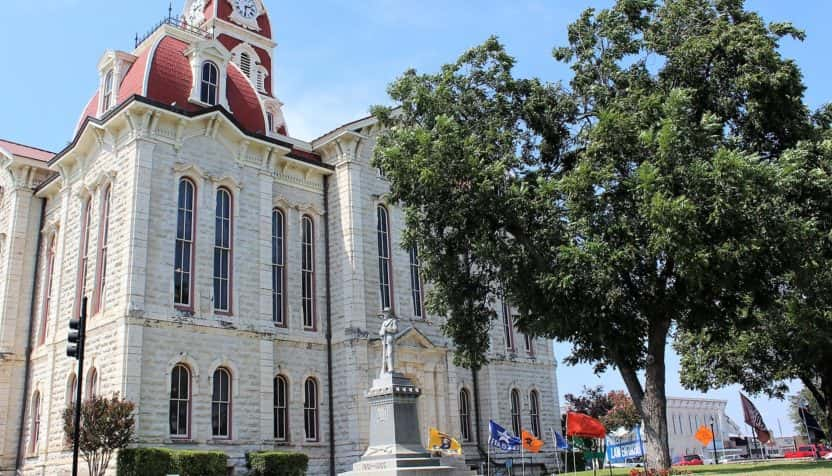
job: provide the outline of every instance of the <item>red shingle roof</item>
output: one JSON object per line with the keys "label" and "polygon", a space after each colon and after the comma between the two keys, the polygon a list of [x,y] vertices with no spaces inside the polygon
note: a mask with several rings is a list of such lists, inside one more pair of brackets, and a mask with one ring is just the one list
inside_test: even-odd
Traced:
{"label": "red shingle roof", "polygon": [[0,139],[0,148],[14,155],[40,161],[47,162],[54,157],[54,153],[41,149],[6,140]]}

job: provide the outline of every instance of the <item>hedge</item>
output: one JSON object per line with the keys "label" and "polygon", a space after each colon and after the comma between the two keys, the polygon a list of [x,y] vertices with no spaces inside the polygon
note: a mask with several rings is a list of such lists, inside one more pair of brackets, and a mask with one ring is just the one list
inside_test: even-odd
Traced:
{"label": "hedge", "polygon": [[180,451],[161,448],[134,448],[119,450],[117,462],[117,476],[165,476],[169,474],[177,474],[181,476],[225,476],[227,472],[227,455],[222,452],[198,451]]}
{"label": "hedge", "polygon": [[252,452],[246,454],[247,466],[250,470],[250,476],[305,476],[308,465],[308,456],[301,453],[280,452],[272,451],[265,451],[261,452]]}

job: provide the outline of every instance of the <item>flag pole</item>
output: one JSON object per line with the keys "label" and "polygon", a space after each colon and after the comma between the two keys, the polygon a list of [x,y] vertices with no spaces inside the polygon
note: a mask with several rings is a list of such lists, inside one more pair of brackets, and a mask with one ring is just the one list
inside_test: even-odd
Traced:
{"label": "flag pole", "polygon": [[489,443],[487,447],[487,473],[486,471],[487,476],[490,476],[491,470],[490,460],[491,452],[491,445],[489,440]]}
{"label": "flag pole", "polygon": [[522,476],[525,476],[525,458],[524,456],[525,442],[523,439],[522,434],[523,432],[521,427],[521,468]]}

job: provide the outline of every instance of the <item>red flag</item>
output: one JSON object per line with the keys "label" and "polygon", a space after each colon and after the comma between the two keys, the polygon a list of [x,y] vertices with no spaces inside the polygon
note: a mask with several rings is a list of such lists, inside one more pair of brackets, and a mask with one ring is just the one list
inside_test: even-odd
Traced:
{"label": "red flag", "polygon": [[764,422],[762,416],[750,400],[740,393],[743,409],[745,423],[755,429],[757,433],[757,439],[764,444],[771,440],[771,434]]}
{"label": "red flag", "polygon": [[605,438],[606,434],[605,428],[600,421],[587,415],[574,412],[567,412],[567,436],[575,436],[585,438]]}

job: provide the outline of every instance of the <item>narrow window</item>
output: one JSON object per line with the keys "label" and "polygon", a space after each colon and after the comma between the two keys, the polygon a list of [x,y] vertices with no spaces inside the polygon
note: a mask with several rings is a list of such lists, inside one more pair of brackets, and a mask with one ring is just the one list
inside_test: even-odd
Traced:
{"label": "narrow window", "polygon": [[318,441],[319,437],[318,432],[318,394],[317,383],[315,379],[310,378],[305,381],[304,404],[305,437],[307,441]]}
{"label": "narrow window", "polygon": [[217,191],[216,200],[215,231],[213,288],[214,292],[214,310],[220,313],[231,313],[231,308],[231,274],[232,252],[231,245],[232,241],[231,232],[231,208],[232,204],[230,191],[221,188]]}
{"label": "narrow window", "polygon": [[421,276],[421,266],[417,247],[415,246],[410,249],[410,273],[412,293],[413,307],[414,316],[417,318],[423,318],[423,300]]}
{"label": "narrow window", "polygon": [[111,70],[105,75],[103,96],[102,105],[102,112],[106,112],[110,109],[113,104],[113,71]]}
{"label": "narrow window", "polygon": [[513,328],[513,318],[510,311],[510,307],[507,301],[504,296],[503,301],[503,324],[505,340],[505,346],[507,350],[512,351],[515,349]]}
{"label": "narrow window", "polygon": [[391,251],[389,235],[389,215],[387,209],[383,206],[377,206],[377,234],[378,258],[380,304],[381,310],[391,309],[392,295],[391,272]]}
{"label": "narrow window", "polygon": [[81,305],[83,298],[87,297],[87,288],[86,284],[89,253],[89,230],[91,222],[91,211],[92,201],[90,198],[86,203],[82,216],[81,229],[80,248],[81,252],[78,275],[76,303],[75,304],[75,316],[80,315]]}
{"label": "narrow window", "polygon": [[515,436],[519,436],[521,433],[521,417],[520,408],[521,410],[519,391],[513,388],[510,395],[512,429]]}
{"label": "narrow window", "polygon": [[219,438],[230,438],[230,426],[231,377],[229,371],[224,368],[218,368],[213,374],[212,409],[212,436]]}
{"label": "narrow window", "polygon": [[461,434],[463,441],[471,441],[470,411],[470,400],[468,391],[465,389],[461,389],[459,397],[459,410]]}
{"label": "narrow window", "polygon": [[69,376],[66,392],[66,406],[69,407],[75,404],[76,393],[77,389],[77,378],[74,373]]}
{"label": "narrow window", "polygon": [[218,82],[219,75],[217,66],[210,62],[205,62],[202,67],[202,74],[200,92],[200,98],[201,102],[211,105],[216,105],[218,101]]}
{"label": "narrow window", "polygon": [[265,75],[263,71],[258,71],[257,74],[257,87],[258,91],[263,92],[265,92]]}
{"label": "narrow window", "polygon": [[90,399],[96,396],[98,392],[98,384],[99,386],[98,379],[99,379],[97,369],[93,368],[89,373],[87,388],[87,399]]}
{"label": "narrow window", "polygon": [[303,324],[305,329],[312,330],[316,329],[315,309],[314,302],[315,294],[314,271],[314,228],[312,218],[305,214],[302,219],[302,282],[302,302]]}
{"label": "narrow window", "polygon": [[48,327],[49,312],[51,305],[53,289],[53,279],[55,259],[56,243],[56,238],[54,235],[50,241],[47,253],[46,269],[44,277],[45,281],[43,295],[43,302],[42,309],[41,324],[38,341],[40,345],[44,344]]}
{"label": "narrow window", "polygon": [[184,364],[177,364],[173,369],[171,374],[169,412],[169,426],[170,436],[174,438],[187,439],[189,436],[190,422],[190,371]]}
{"label": "narrow window", "polygon": [[99,231],[99,243],[94,305],[92,314],[96,314],[104,309],[105,303],[105,298],[107,270],[108,248],[109,221],[111,202],[111,196],[112,186],[108,186],[104,194],[101,211]]}
{"label": "narrow window", "polygon": [[285,311],[285,286],[286,282],[285,275],[285,214],[279,209],[274,209],[272,215],[272,302],[272,311],[273,322],[279,326],[286,326]]}
{"label": "narrow window", "polygon": [[524,334],[524,345],[526,353],[530,354],[534,354],[533,338],[529,335],[525,333]]}
{"label": "narrow window", "polygon": [[289,430],[288,399],[288,382],[284,376],[280,375],[274,379],[274,438],[278,441],[288,441]]}
{"label": "narrow window", "polygon": [[40,393],[36,391],[32,399],[30,437],[30,453],[33,454],[37,453],[40,434],[41,412],[41,402]]}
{"label": "narrow window", "polygon": [[240,54],[240,67],[245,76],[251,78],[251,58],[248,53],[244,52]]}
{"label": "narrow window", "polygon": [[194,209],[195,186],[189,179],[181,179],[179,183],[176,240],[175,249],[174,284],[174,306],[187,309],[192,307],[192,280],[194,245]]}
{"label": "narrow window", "polygon": [[274,117],[273,113],[269,112],[267,114],[267,131],[270,132],[274,132]]}
{"label": "narrow window", "polygon": [[537,390],[532,390],[529,395],[531,428],[532,432],[536,437],[540,438],[541,434],[540,429],[539,400],[539,396]]}

